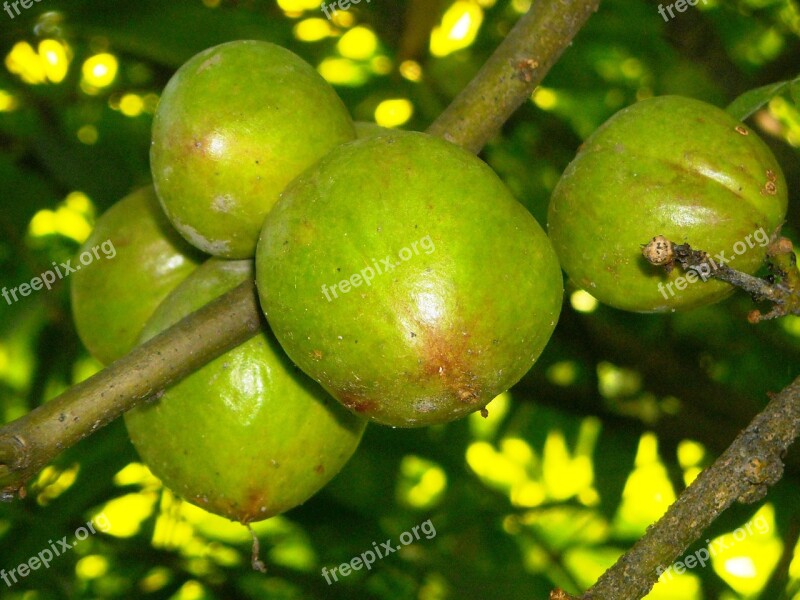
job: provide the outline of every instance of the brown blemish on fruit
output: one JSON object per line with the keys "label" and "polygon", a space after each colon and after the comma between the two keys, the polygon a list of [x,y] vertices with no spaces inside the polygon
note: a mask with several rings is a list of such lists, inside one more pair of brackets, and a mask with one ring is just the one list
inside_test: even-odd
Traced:
{"label": "brown blemish on fruit", "polygon": [[774,182],[777,180],[777,176],[775,172],[770,169],[769,168],[766,172],[766,176],[768,180],[769,181]]}
{"label": "brown blemish on fruit", "polygon": [[738,133],[745,136],[749,135],[748,131],[745,127],[741,125],[736,125],[735,129]]}
{"label": "brown blemish on fruit", "polygon": [[777,194],[777,188],[776,184],[772,181],[767,181],[762,190],[762,194],[773,195]]}
{"label": "brown blemish on fruit", "polygon": [[255,520],[259,520],[263,519],[267,504],[266,495],[263,491],[253,491],[247,496],[247,500],[240,513],[239,521],[245,525]]}
{"label": "brown blemish on fruit", "polygon": [[311,352],[311,357],[315,360],[319,361],[323,357],[323,353],[320,350],[316,349]]}
{"label": "brown blemish on fruit", "polygon": [[471,335],[463,330],[462,335],[454,337],[436,328],[417,323],[422,332],[418,336],[420,347],[423,373],[427,379],[438,377],[443,388],[448,391],[461,402],[472,403],[480,399],[480,389],[474,386],[475,378],[467,361],[473,350],[470,346]]}
{"label": "brown blemish on fruit", "polygon": [[318,464],[314,469],[315,473],[319,474],[323,474],[325,470],[323,465],[322,464]]}
{"label": "brown blemish on fruit", "polygon": [[351,391],[343,391],[338,393],[338,398],[346,407],[355,412],[361,414],[368,413],[372,411],[376,408],[377,404],[374,400],[370,400],[360,393]]}

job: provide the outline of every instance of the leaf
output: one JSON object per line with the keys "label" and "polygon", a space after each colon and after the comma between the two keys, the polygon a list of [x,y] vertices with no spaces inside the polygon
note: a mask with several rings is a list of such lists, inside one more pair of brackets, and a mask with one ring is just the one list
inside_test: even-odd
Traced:
{"label": "leaf", "polygon": [[792,99],[796,106],[800,107],[800,76],[790,83],[790,94]]}
{"label": "leaf", "polygon": [[743,121],[773,98],[783,92],[789,85],[790,81],[783,81],[756,88],[748,91],[736,98],[726,109],[729,114],[739,120]]}

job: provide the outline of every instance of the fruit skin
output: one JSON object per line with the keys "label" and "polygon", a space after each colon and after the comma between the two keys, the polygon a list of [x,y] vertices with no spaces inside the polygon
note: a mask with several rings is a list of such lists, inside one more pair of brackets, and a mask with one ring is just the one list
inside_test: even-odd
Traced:
{"label": "fruit skin", "polygon": [[[668,273],[646,263],[639,247],[660,234],[677,244],[688,243],[694,248],[736,259],[729,266],[752,275],[763,262],[767,248],[760,242],[782,223],[787,209],[787,188],[782,172],[770,150],[753,131],[718,108],[696,100],[675,96],[664,96],[641,101],[617,113],[586,140],[556,186],[549,206],[548,231],[563,267],[572,280],[602,302],[621,309],[642,312],[658,312],[702,306],[722,299],[731,293],[734,288],[717,280],[687,282],[681,268]],[[748,235],[753,247],[738,256],[733,249],[737,242],[747,243]],[[674,284],[679,277],[684,277],[681,290]]]}
{"label": "fruit skin", "polygon": [[[207,510],[243,523],[266,519],[304,502],[334,477],[355,451],[367,423],[344,410],[314,382],[299,371],[289,360],[265,325],[263,332],[211,362],[167,390],[155,402],[133,409],[124,416],[131,439],[143,460],[168,487],[188,501]],[[254,276],[252,261],[230,261],[210,259],[168,297],[145,327],[142,337],[143,342],[198,308]]]}
{"label": "fruit skin", "polygon": [[165,211],[175,226],[188,241],[207,253],[228,258],[248,258],[253,256],[259,232],[265,216],[289,181],[337,145],[355,138],[354,125],[344,105],[330,86],[312,67],[290,51],[270,43],[259,41],[235,41],[216,46],[199,53],[180,67],[165,88],[154,117],[151,153],[151,167],[157,191]]}
{"label": "fruit skin", "polygon": [[364,121],[355,121],[354,124],[357,138],[362,139],[370,137],[380,136],[391,133],[395,130],[383,127],[375,123]]}
{"label": "fruit skin", "polygon": [[[80,339],[92,355],[104,364],[108,364],[126,354],[133,348],[143,327],[162,300],[203,261],[202,254],[183,240],[173,228],[162,211],[152,185],[135,191],[112,206],[98,220],[90,236],[82,246],[78,255],[106,244],[91,264],[84,266],[76,259],[73,266],[82,267],[70,276],[72,314]],[[115,254],[106,243],[110,240]]]}
{"label": "fruit skin", "polygon": [[[491,169],[476,157],[450,143],[419,133],[397,132],[344,144],[291,184],[265,221],[257,252],[257,282],[262,305],[275,334],[293,361],[351,410],[380,423],[406,427],[448,422],[485,406],[493,397],[518,381],[539,356],[556,325],[563,293],[561,272],[549,240],[533,217],[516,201]],[[354,274],[361,275],[359,286],[332,294],[330,287],[346,279],[358,282]]]}

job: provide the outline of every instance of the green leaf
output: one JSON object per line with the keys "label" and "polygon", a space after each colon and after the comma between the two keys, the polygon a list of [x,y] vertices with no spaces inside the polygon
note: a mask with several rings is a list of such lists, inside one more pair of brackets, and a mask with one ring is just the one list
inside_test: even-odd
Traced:
{"label": "green leaf", "polygon": [[792,99],[796,106],[800,107],[800,76],[790,83],[790,94]]}
{"label": "green leaf", "polygon": [[756,88],[748,91],[736,98],[726,109],[729,114],[742,121],[751,115],[770,100],[784,91],[789,85],[790,81],[783,81]]}

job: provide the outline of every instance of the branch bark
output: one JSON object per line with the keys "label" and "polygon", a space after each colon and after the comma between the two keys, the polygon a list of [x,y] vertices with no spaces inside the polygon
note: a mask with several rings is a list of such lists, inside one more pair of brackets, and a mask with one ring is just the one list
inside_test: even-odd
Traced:
{"label": "branch bark", "polygon": [[769,486],[777,482],[783,475],[783,456],[800,432],[800,376],[794,382],[775,395],[764,409],[709,468],[703,471],[670,507],[662,518],[649,528],[646,534],[607,571],[580,598],[584,600],[637,600],[647,594],[659,578],[659,569],[664,571],[726,509],[735,502],[754,503],[766,495]]}
{"label": "branch bark", "polygon": [[[254,293],[254,285],[250,283],[228,293],[136,349],[91,378],[0,429],[0,489],[3,499],[9,500],[22,490],[26,480],[61,452],[148,398],[254,335],[261,326],[261,311]],[[599,4],[600,0],[537,0],[531,10],[522,17],[468,87],[430,128],[428,132],[477,152],[486,140],[497,132],[513,110],[523,103]]]}
{"label": "branch bark", "polygon": [[10,500],[35,473],[61,452],[112,421],[141,401],[158,396],[164,389],[226,351],[246,341],[258,332],[263,325],[254,282],[246,282],[145,343],[89,379],[71,388],[56,398],[0,429],[0,481],[2,485],[2,499]]}
{"label": "branch bark", "polygon": [[555,63],[590,16],[598,8],[599,0],[573,0],[567,1],[537,0],[481,69],[478,74],[429,128],[428,132],[458,144],[478,154],[489,139],[498,133],[506,121],[525,101]]}

